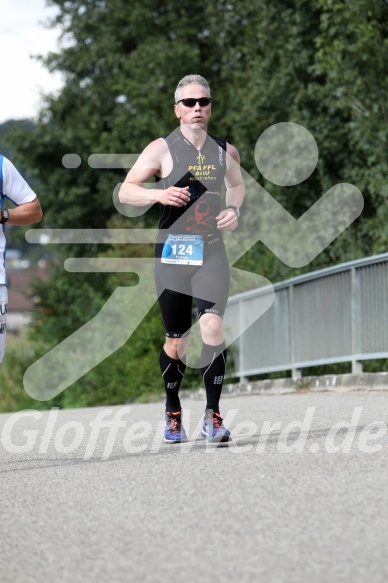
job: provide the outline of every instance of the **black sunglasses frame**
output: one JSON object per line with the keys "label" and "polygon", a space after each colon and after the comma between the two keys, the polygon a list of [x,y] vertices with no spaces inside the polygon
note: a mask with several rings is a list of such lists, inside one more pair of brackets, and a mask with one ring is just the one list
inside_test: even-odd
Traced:
{"label": "black sunglasses frame", "polygon": [[191,108],[195,107],[196,103],[198,102],[201,107],[203,107],[208,106],[211,102],[211,98],[209,97],[203,97],[199,98],[187,98],[177,101],[177,104],[182,103],[187,107]]}

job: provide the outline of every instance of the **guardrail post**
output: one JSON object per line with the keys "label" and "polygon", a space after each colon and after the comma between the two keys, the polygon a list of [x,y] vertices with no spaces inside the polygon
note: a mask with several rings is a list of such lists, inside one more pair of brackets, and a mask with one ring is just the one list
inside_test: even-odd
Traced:
{"label": "guardrail post", "polygon": [[243,321],[243,312],[244,308],[242,299],[238,299],[238,317],[239,335],[238,344],[239,356],[238,354],[239,360],[239,382],[243,384],[247,382],[247,378],[245,376],[244,350],[243,343],[242,323]]}
{"label": "guardrail post", "polygon": [[359,345],[360,337],[359,339],[360,329],[360,304],[359,306],[360,299],[359,294],[360,294],[356,270],[356,267],[351,267],[351,337],[352,359],[351,367],[352,369],[352,374],[362,374],[363,370],[362,362],[356,360],[357,349]]}
{"label": "guardrail post", "polygon": [[294,286],[291,284],[289,287],[289,313],[290,345],[291,371],[293,381],[302,378],[302,373],[301,369],[296,368],[295,365],[296,356],[295,352],[295,330],[294,307]]}

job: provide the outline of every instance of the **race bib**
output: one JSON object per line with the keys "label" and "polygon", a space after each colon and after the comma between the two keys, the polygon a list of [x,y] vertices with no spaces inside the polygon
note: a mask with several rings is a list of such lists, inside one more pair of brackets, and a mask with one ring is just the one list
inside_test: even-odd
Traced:
{"label": "race bib", "polygon": [[171,264],[198,265],[203,265],[203,255],[204,243],[201,235],[180,235],[170,234],[165,242],[162,253],[161,262]]}

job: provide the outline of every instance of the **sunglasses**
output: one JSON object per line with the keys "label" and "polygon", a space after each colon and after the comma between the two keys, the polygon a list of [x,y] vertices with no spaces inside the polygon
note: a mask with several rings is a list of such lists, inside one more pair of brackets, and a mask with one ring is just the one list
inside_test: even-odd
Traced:
{"label": "sunglasses", "polygon": [[188,98],[182,99],[177,102],[177,104],[182,103],[186,107],[191,108],[195,107],[196,103],[198,102],[201,107],[203,107],[208,106],[211,102],[211,98],[209,97],[202,97],[200,98]]}

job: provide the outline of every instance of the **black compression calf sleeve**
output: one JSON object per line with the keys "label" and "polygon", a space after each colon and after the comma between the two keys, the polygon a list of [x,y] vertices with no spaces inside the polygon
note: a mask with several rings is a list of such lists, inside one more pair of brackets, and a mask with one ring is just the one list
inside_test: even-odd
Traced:
{"label": "black compression calf sleeve", "polygon": [[201,358],[201,371],[206,391],[207,399],[206,409],[211,409],[219,414],[219,403],[221,395],[226,366],[226,351],[225,342],[218,346],[211,346],[203,343]]}
{"label": "black compression calf sleeve", "polygon": [[185,372],[186,366],[180,359],[177,360],[173,359],[167,355],[163,348],[161,349],[159,357],[159,362],[165,386],[166,396],[166,411],[173,412],[180,411],[181,408],[179,396],[179,388]]}

